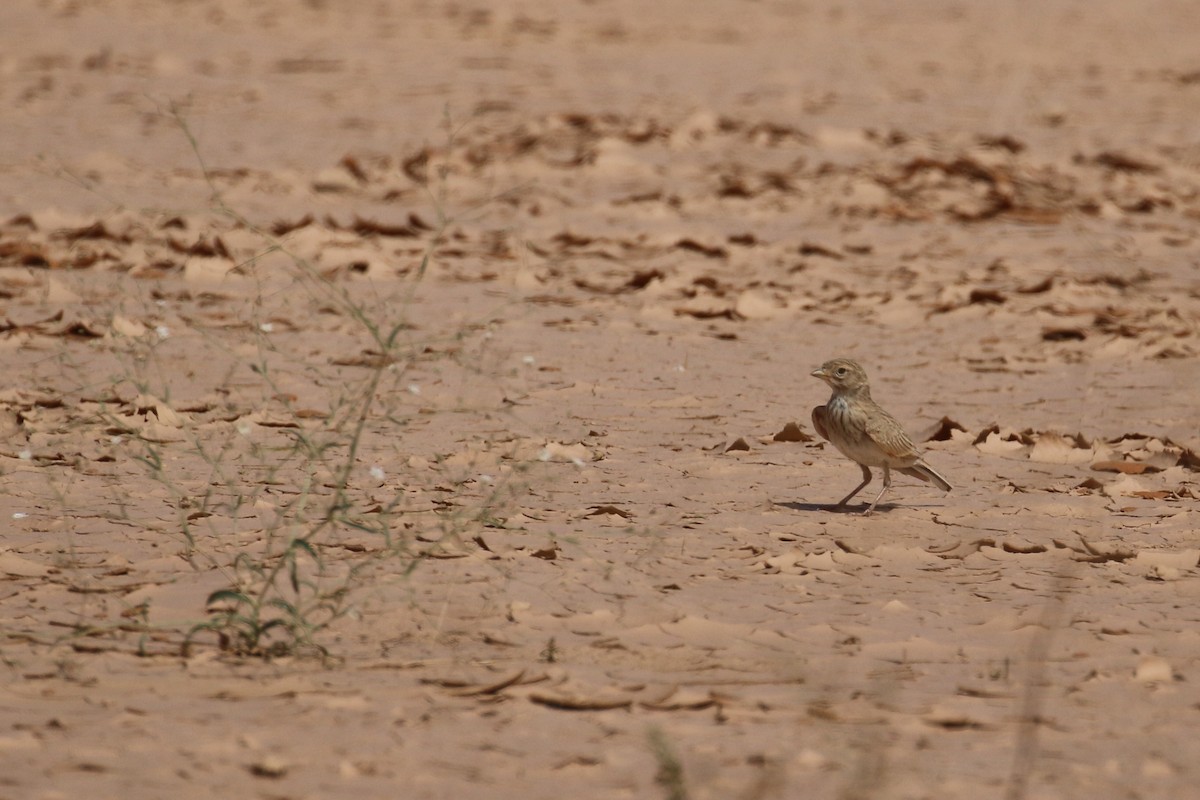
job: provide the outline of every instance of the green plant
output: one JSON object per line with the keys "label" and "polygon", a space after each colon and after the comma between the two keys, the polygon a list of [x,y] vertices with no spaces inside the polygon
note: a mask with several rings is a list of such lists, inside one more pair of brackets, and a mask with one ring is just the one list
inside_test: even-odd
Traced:
{"label": "green plant", "polygon": [[655,782],[663,789],[665,798],[669,800],[687,800],[688,796],[684,773],[683,766],[661,729],[655,727],[650,729],[647,735],[658,767],[655,777]]}
{"label": "green plant", "polygon": [[[395,297],[383,298],[375,307],[289,248],[286,238],[257,226],[227,204],[179,108],[167,109],[190,144],[208,186],[217,219],[254,235],[261,243],[257,254],[238,267],[254,276],[256,262],[270,254],[282,254],[293,278],[319,308],[331,308],[352,323],[363,357],[327,372],[278,346],[262,321],[254,324],[255,355],[249,359],[215,335],[207,341],[228,360],[230,376],[251,372],[272,418],[267,429],[240,422],[224,436],[201,435],[185,424],[178,443],[164,443],[147,436],[114,409],[101,410],[108,430],[137,439],[141,449],[137,457],[151,480],[165,489],[176,509],[175,520],[158,528],[182,540],[185,556],[198,569],[218,569],[228,585],[208,593],[205,618],[190,627],[183,644],[187,651],[205,634],[215,635],[220,648],[238,655],[267,657],[309,652],[330,655],[319,639],[329,626],[352,611],[351,598],[373,565],[386,558],[403,558],[407,575],[427,553],[415,547],[403,487],[388,499],[368,498],[355,481],[362,471],[362,457],[402,430],[416,412],[401,410],[394,399],[410,397],[406,376],[446,334],[418,338],[404,314],[453,218],[443,212],[444,192],[431,193],[437,217],[418,265]],[[522,489],[526,469],[519,463],[489,483],[473,503],[457,505],[436,516],[436,544],[464,544],[479,527],[502,527],[505,504]],[[128,376],[150,414],[173,414],[163,399],[171,397],[170,371],[155,369],[158,339],[131,340],[127,352]],[[328,410],[316,416],[297,406],[278,376],[281,362],[327,387]],[[268,517],[248,550],[224,557],[239,529],[238,519],[251,514]],[[342,546],[352,536],[368,539],[348,556]],[[448,337],[460,343],[466,336],[462,329]]]}
{"label": "green plant", "polygon": [[244,655],[279,656],[301,652],[310,648],[325,656],[328,651],[314,639],[317,634],[345,613],[349,586],[345,584],[324,591],[317,581],[301,577],[302,561],[306,556],[319,564],[320,559],[316,550],[303,539],[292,539],[281,554],[266,562],[239,554],[234,565],[235,573],[245,581],[245,590],[224,589],[211,593],[205,602],[210,614],[209,619],[194,626],[188,635],[188,640],[204,630],[218,634],[222,649]]}

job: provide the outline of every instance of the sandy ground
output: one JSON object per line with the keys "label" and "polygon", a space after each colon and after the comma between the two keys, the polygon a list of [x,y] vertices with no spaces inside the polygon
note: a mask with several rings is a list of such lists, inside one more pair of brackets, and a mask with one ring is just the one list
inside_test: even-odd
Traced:
{"label": "sandy ground", "polygon": [[[1200,8],[1191,3],[727,2],[426,2],[22,0],[4,5],[0,76],[0,347],[0,472],[0,797],[829,798],[1180,798],[1200,783],[1200,543],[1200,137]],[[873,517],[830,506],[858,481],[859,469],[813,438],[809,413],[828,393],[808,372],[835,354],[864,362],[879,400],[904,422],[955,487],[949,495],[902,477]]]}

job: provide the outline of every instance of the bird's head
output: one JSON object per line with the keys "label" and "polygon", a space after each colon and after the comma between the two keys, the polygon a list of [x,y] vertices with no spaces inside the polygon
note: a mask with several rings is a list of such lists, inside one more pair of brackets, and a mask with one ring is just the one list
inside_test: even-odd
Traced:
{"label": "bird's head", "polygon": [[850,359],[842,358],[837,358],[826,362],[810,374],[824,381],[836,391],[856,391],[866,388],[868,384],[867,376],[863,368],[856,362]]}

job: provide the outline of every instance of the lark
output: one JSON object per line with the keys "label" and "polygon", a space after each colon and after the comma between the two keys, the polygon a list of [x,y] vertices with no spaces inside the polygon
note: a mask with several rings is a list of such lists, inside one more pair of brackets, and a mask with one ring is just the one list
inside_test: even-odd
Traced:
{"label": "lark", "polygon": [[890,487],[892,470],[936,485],[946,492],[952,488],[946,479],[922,460],[921,454],[898,421],[872,399],[866,373],[857,362],[844,358],[836,358],[825,363],[811,374],[827,383],[834,390],[827,404],[812,409],[812,421],[817,432],[862,469],[863,481],[836,505],[844,506],[872,481],[871,467],[883,468],[883,488],[863,513],[870,514]]}

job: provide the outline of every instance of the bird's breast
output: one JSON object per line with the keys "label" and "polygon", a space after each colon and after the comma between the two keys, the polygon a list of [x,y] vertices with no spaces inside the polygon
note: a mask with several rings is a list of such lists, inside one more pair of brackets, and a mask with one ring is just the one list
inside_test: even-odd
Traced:
{"label": "bird's breast", "polygon": [[842,454],[861,465],[879,467],[885,466],[894,467],[909,466],[916,458],[899,458],[892,456],[872,438],[868,431],[868,417],[873,411],[874,404],[870,400],[852,399],[839,394],[832,397],[827,404],[827,425],[830,434],[829,439]]}

